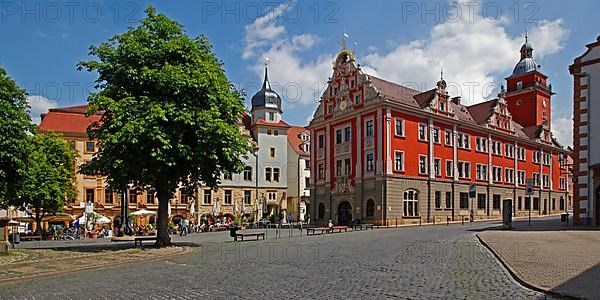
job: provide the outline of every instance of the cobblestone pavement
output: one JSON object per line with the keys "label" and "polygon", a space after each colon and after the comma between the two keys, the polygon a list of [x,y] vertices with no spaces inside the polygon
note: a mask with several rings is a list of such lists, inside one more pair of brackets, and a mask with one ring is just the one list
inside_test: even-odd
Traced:
{"label": "cobblestone pavement", "polygon": [[316,236],[273,239],[235,243],[229,241],[226,233],[201,234],[174,239],[202,245],[191,249],[193,253],[158,261],[139,263],[20,282],[0,284],[0,299],[109,299],[113,298],[182,299],[194,299],[209,297],[215,299],[240,298],[319,299],[347,298],[352,299],[410,298],[445,299],[532,299],[545,298],[544,294],[523,287],[514,281],[488,250],[479,244],[474,235],[475,229],[489,226],[493,223],[480,223],[471,225],[429,226],[354,232]]}
{"label": "cobblestone pavement", "polygon": [[534,223],[533,226],[521,225],[511,231],[495,230],[483,232],[478,235],[510,269],[521,280],[532,286],[542,290],[569,296],[600,300],[600,231],[576,227],[565,227],[557,219]]}

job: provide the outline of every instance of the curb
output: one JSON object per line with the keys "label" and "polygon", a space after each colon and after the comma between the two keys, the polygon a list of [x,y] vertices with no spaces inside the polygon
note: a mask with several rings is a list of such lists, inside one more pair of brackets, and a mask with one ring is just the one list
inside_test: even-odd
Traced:
{"label": "curb", "polygon": [[[42,278],[53,276],[57,276],[91,270],[98,269],[110,268],[116,266],[129,264],[142,262],[155,261],[172,257],[191,253],[192,249],[189,247],[183,247],[180,251],[163,255],[152,257],[131,260],[123,262],[116,262],[84,267],[80,267],[75,270],[62,270],[40,274],[34,274],[14,277],[8,278],[0,278],[0,282],[1,284],[14,282],[19,281],[24,281],[33,279]],[[90,256],[85,257],[89,258]]]}
{"label": "curb", "polygon": [[582,298],[559,292],[543,289],[534,285],[529,283],[518,276],[514,269],[502,259],[499,255],[485,240],[480,237],[478,233],[475,235],[480,244],[484,246],[508,272],[514,280],[523,286],[530,289],[544,294],[563,299],[582,299]]}

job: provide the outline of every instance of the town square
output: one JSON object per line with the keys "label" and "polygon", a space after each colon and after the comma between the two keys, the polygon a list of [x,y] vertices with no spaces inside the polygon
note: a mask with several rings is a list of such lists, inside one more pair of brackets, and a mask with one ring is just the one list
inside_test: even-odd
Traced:
{"label": "town square", "polygon": [[289,1],[267,2],[231,1],[184,1],[176,2],[118,1],[54,2],[15,0],[0,3],[0,30],[8,45],[0,53],[0,299],[87,299],[312,298],[387,299],[600,299],[600,143],[595,138],[600,90],[600,34],[593,25],[600,14],[595,1],[471,1]]}

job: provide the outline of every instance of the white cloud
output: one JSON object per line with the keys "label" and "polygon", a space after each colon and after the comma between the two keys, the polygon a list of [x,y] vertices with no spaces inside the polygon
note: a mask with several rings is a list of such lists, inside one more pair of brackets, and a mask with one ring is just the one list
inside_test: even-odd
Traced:
{"label": "white cloud", "polygon": [[[523,40],[523,36],[511,37],[505,30],[506,20],[492,21],[483,17],[480,11],[475,11],[473,15],[463,14],[459,20],[448,20],[433,27],[426,39],[413,41],[396,45],[393,50],[386,53],[373,52],[364,58],[367,69],[386,79],[411,86],[418,85],[422,90],[432,88],[440,76],[440,70],[444,69],[444,77],[454,93],[462,96],[466,103],[476,103],[490,97],[503,81],[496,82],[496,76],[507,76],[519,59],[519,50]],[[534,47],[534,57],[539,61],[545,55],[556,53],[562,48],[569,31],[563,27],[563,21],[559,19],[553,21],[541,20],[530,31],[530,40]],[[385,43],[391,45],[390,41]]]}
{"label": "white cloud", "polygon": [[572,133],[573,135],[573,122],[571,118],[567,117],[562,117],[558,118],[553,118],[551,126],[554,136],[563,146],[572,146],[573,138]]}
{"label": "white cloud", "polygon": [[331,74],[331,63],[334,57],[330,54],[317,55],[314,60],[303,60],[301,53],[312,48],[322,40],[314,34],[307,33],[289,36],[284,25],[279,24],[285,11],[290,7],[285,3],[278,6],[266,15],[256,19],[253,23],[246,26],[246,30],[242,58],[255,60],[252,68],[262,81],[264,72],[263,57],[268,57],[270,62],[269,67],[269,78],[274,89],[282,98],[284,105],[288,108],[311,104],[315,106],[323,92],[327,79]]}
{"label": "white cloud", "polygon": [[27,100],[30,106],[30,116],[32,117],[32,121],[36,124],[39,124],[41,121],[41,114],[46,113],[52,108],[57,107],[57,102],[40,95],[31,95],[27,96]]}

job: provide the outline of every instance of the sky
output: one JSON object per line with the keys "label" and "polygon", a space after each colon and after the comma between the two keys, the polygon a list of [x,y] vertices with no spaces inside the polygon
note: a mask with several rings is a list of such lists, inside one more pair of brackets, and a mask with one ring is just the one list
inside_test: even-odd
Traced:
{"label": "sky", "polygon": [[228,78],[246,94],[246,105],[262,84],[265,57],[269,57],[269,79],[283,100],[284,121],[296,125],[308,125],[328,79],[332,74],[332,62],[346,33],[346,47],[355,52],[356,60],[367,73],[424,91],[434,86],[441,74],[448,83],[452,97],[461,95],[464,103],[471,104],[494,98],[518,61],[520,48],[526,32],[534,48],[534,57],[556,92],[552,99],[552,125],[555,136],[564,145],[572,145],[572,79],[567,68],[600,34],[597,27],[600,14],[596,1],[468,1],[393,1],[379,0],[315,1],[198,1],[190,0],[168,1],[72,1],[0,0],[0,36],[3,43],[0,49],[0,64],[17,83],[28,92],[33,121],[39,122],[40,114],[51,108],[85,104],[97,74],[76,70],[78,61],[94,59],[88,55],[89,47],[100,43],[137,25],[148,4],[182,24],[190,36],[206,35],[212,44],[216,55],[223,62]]}

